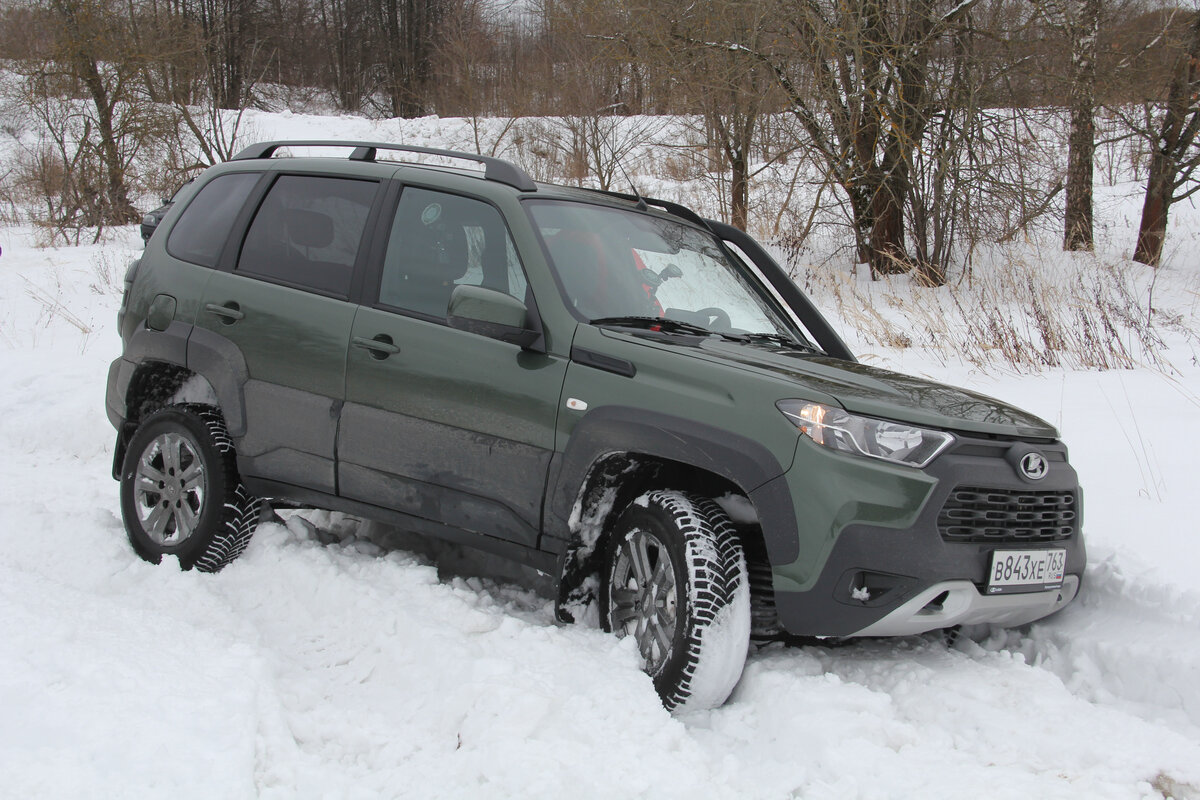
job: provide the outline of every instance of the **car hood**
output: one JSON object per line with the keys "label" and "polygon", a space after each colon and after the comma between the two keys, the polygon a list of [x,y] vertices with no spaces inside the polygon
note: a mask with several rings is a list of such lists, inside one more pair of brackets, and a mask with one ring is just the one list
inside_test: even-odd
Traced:
{"label": "car hood", "polygon": [[977,433],[1046,438],[1058,438],[1054,427],[1039,417],[990,397],[963,389],[863,364],[773,346],[732,342],[714,337],[700,341],[697,348],[701,353],[745,368],[773,374],[796,384],[797,399],[820,400],[812,392],[818,392],[834,399],[849,411],[869,416],[901,420],[931,427]]}

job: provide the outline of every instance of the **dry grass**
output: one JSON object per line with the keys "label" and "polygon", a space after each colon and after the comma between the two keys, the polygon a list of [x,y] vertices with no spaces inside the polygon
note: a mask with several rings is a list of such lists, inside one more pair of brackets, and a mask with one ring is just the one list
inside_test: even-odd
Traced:
{"label": "dry grass", "polygon": [[92,294],[120,297],[124,290],[123,284],[124,268],[114,254],[105,249],[91,259],[91,271],[94,279],[88,284]]}
{"label": "dry grass", "polygon": [[57,318],[66,322],[86,336],[93,332],[93,328],[69,309],[63,300],[63,289],[61,277],[56,275],[56,282],[53,294],[47,289],[34,283],[24,276],[20,276],[25,284],[25,293],[42,307],[43,312],[39,321],[43,324],[48,324],[50,320]]}
{"label": "dry grass", "polygon": [[1178,781],[1165,773],[1159,773],[1151,783],[1151,788],[1159,794],[1165,800],[1195,800],[1200,797],[1200,788],[1184,782]]}
{"label": "dry grass", "polygon": [[992,264],[950,285],[935,289],[920,287],[904,275],[871,283],[831,266],[792,266],[796,281],[826,309],[832,308],[863,342],[895,348],[921,347],[945,361],[958,360],[980,367],[1002,365],[1020,372],[1034,372],[1049,368],[1124,369],[1146,364],[1169,370],[1164,336],[1176,334],[1198,343],[1193,311],[1161,308],[1154,304],[1155,273],[1140,265],[1083,254],[1060,255],[1049,264],[1026,253],[998,250]]}

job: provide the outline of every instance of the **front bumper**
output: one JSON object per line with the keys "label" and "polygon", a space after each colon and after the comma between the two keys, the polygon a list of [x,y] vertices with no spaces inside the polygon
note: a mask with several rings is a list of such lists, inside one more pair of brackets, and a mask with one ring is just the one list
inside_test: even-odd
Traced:
{"label": "front bumper", "polygon": [[[803,550],[795,565],[773,565],[776,609],[782,628],[793,635],[840,637],[909,635],[962,624],[990,623],[1010,626],[1026,624],[1061,609],[1077,595],[1087,558],[1082,531],[1082,496],[1062,443],[974,439],[960,436],[954,447],[923,471],[913,471],[914,479],[935,480],[921,504],[906,515],[902,505],[895,508],[894,520],[908,519],[901,524],[851,518],[843,525],[831,524],[812,513],[819,505],[798,503],[802,540],[825,536],[824,558],[818,563],[806,561]],[[1073,498],[1071,535],[1050,540],[1029,536],[1022,524],[1013,523],[1011,532],[996,533],[1005,523],[992,521],[988,512],[962,523],[948,523],[943,509],[952,508],[966,486],[1013,498],[1010,510],[1022,510],[1030,497],[1053,495]],[[1061,549],[1067,552],[1062,588],[997,595],[986,594],[988,570],[995,551]],[[824,504],[842,520],[850,516],[845,510],[858,508],[849,482],[821,480]],[[1035,482],[1022,478],[1016,470],[1017,456],[1031,447],[1046,456],[1050,466],[1046,478]],[[804,475],[788,473],[794,498],[803,491]],[[845,484],[845,498],[829,497]],[[826,525],[824,531],[813,530],[813,525]],[[976,524],[980,535],[970,535]],[[796,578],[807,575],[804,585]]]}
{"label": "front bumper", "polygon": [[938,583],[922,591],[875,623],[857,632],[852,636],[905,636],[953,626],[987,623],[1010,627],[1029,623],[1058,611],[1074,599],[1080,586],[1079,576],[1067,574],[1060,589],[1045,591],[987,596],[980,593],[974,584],[966,581],[949,581]]}

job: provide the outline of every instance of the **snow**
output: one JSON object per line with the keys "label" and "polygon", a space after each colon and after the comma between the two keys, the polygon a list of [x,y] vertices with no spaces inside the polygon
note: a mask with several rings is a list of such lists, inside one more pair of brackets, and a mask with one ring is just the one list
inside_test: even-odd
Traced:
{"label": "snow", "polygon": [[723,509],[733,522],[740,524],[752,524],[758,522],[758,513],[752,503],[744,496],[728,493],[713,500]]}
{"label": "snow", "polygon": [[[896,798],[988,795],[997,798],[1200,798],[1200,549],[1195,510],[1195,451],[1200,445],[1200,371],[1192,342],[1178,335],[1167,342],[1171,365],[1107,372],[1057,369],[1030,376],[976,369],[919,349],[891,350],[851,339],[875,363],[961,385],[1014,402],[1059,425],[1084,486],[1089,565],[1078,601],[1048,620],[1017,631],[973,629],[951,642],[937,634],[840,646],[770,647],[753,653],[728,705],[675,718],[661,708],[632,641],[555,622],[551,599],[507,578],[441,569],[423,552],[381,547],[327,515],[262,525],[242,558],[216,576],[142,563],[125,543],[111,468],[113,432],[103,412],[107,365],[120,349],[114,326],[124,264],[140,250],[133,227],[100,245],[39,250],[32,229],[0,226],[0,583],[0,798],[102,797],[757,798]],[[298,114],[255,119],[273,134],[375,138],[361,119],[337,126]],[[1197,265],[1186,247],[1175,254],[1154,295],[1176,308],[1194,307]],[[1172,223],[1200,229],[1195,212],[1179,208]],[[431,135],[447,121],[426,120]]]}
{"label": "snow", "polygon": [[[751,621],[751,605],[749,579],[744,560],[740,558],[736,568],[740,573],[740,580],[728,604],[722,607],[702,633],[700,639],[700,650],[695,671],[689,683],[689,696],[676,709],[676,714],[705,715],[704,710],[724,701],[738,682],[743,666],[743,655],[749,642]],[[693,577],[693,597],[689,600],[694,607],[696,603]]]}

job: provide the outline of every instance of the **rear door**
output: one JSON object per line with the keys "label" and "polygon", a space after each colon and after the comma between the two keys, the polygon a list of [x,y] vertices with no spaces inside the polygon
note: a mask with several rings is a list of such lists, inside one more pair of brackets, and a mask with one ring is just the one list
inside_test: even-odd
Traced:
{"label": "rear door", "polygon": [[283,174],[273,181],[254,215],[232,271],[214,272],[197,315],[197,324],[229,340],[243,353],[249,378],[244,387],[246,435],[238,444],[239,466],[244,474],[330,493],[337,492],[334,462],[338,412],[344,395],[345,351],[356,308],[348,299],[369,216],[379,191],[380,182],[327,176]]}
{"label": "rear door", "polygon": [[462,529],[535,546],[540,525],[541,500],[554,441],[557,408],[566,366],[562,358],[524,351],[518,346],[448,327],[446,317],[451,290],[462,282],[485,286],[529,302],[525,277],[500,211],[481,199],[410,186],[403,189],[391,217],[381,222],[390,229],[377,287],[366,287],[367,298],[354,321],[347,363],[346,397],[338,441],[340,494]]}

